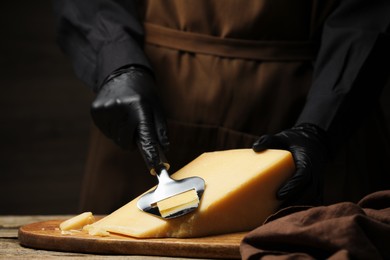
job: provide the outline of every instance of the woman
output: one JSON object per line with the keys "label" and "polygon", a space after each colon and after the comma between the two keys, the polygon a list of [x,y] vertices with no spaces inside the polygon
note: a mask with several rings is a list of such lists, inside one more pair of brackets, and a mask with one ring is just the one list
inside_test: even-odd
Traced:
{"label": "woman", "polygon": [[[335,1],[234,1],[203,0],[185,1],[111,1],[107,0],[92,1],[54,1],[58,21],[59,43],[73,60],[77,75],[98,94],[90,110],[95,123],[101,131],[93,130],[82,197],[82,209],[106,214],[152,186],[154,178],[148,175],[142,156],[149,169],[163,167],[165,151],[173,172],[203,152],[215,150],[251,147],[258,151],[269,148],[286,149],[292,151],[298,172],[276,194],[285,204],[319,204],[324,196],[325,203],[347,200],[355,201],[374,190],[385,188],[389,181],[389,171],[385,162],[389,151],[389,141],[378,111],[378,97],[387,80],[389,51],[385,48],[389,26],[389,3],[384,0],[371,5],[365,0]],[[124,152],[105,137],[112,139],[118,145],[130,151]],[[141,153],[132,148],[139,144]]]}

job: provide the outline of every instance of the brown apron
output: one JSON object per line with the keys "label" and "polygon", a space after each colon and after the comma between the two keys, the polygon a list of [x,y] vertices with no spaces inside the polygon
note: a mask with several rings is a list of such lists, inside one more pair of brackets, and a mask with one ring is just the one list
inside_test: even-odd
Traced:
{"label": "brown apron", "polygon": [[[165,1],[152,0],[144,1],[141,10],[145,31],[145,50],[155,70],[160,95],[168,122],[168,132],[171,144],[167,157],[171,165],[172,173],[205,151],[251,147],[254,140],[264,133],[276,133],[293,125],[301,110],[311,82],[312,64],[316,54],[319,32],[324,19],[332,8],[333,1],[328,1],[326,6],[322,6],[315,1],[254,0],[250,1],[230,0],[195,0],[191,1],[173,0]],[[81,202],[81,210],[91,210],[97,213],[107,213],[117,208],[136,196],[155,183],[154,178],[149,175],[138,151],[123,152],[96,130],[93,130]],[[328,202],[349,199],[359,199],[362,193],[354,191],[350,194],[343,194],[347,179],[346,170],[349,153],[341,151],[327,178],[327,182],[337,182],[327,194]],[[370,131],[377,132],[376,127]]]}

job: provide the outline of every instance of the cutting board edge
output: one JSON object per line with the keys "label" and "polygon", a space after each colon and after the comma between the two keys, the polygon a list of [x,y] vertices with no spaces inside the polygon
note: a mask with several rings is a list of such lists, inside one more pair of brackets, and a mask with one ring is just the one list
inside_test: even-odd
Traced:
{"label": "cutting board edge", "polygon": [[[228,243],[210,243],[210,237],[206,237],[207,241],[204,243],[196,243],[203,238],[183,239],[167,239],[165,242],[164,239],[144,239],[128,238],[117,236],[112,236],[103,238],[90,236],[86,237],[80,237],[68,235],[61,235],[61,231],[53,229],[53,226],[58,227],[60,220],[52,220],[33,223],[19,227],[18,234],[19,243],[24,247],[54,251],[85,253],[128,255],[163,256],[207,258],[234,259],[240,259],[239,244],[238,238],[242,238],[245,233],[227,234],[227,237],[232,236],[234,239]],[[223,237],[224,235],[219,236],[215,236],[215,238]]]}

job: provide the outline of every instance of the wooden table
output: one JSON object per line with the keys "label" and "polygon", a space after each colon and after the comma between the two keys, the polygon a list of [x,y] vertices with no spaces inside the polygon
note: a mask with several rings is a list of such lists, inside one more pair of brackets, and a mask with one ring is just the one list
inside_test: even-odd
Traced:
{"label": "wooden table", "polygon": [[66,219],[72,216],[66,216],[63,215],[59,216],[0,216],[0,259],[41,259],[48,258],[83,259],[119,259],[142,260],[169,259],[181,260],[195,259],[193,258],[174,258],[164,257],[142,256],[99,255],[75,253],[62,252],[41,250],[37,250],[23,247],[19,244],[18,237],[18,231],[19,227],[27,224],[55,219]]}

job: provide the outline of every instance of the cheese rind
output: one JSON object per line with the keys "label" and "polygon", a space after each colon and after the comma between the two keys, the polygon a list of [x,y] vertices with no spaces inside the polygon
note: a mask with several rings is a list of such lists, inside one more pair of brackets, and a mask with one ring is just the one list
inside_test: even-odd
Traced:
{"label": "cheese rind", "polygon": [[166,220],[141,211],[136,207],[137,198],[100,220],[91,225],[92,227],[124,235],[141,238],[162,237],[194,237],[248,231],[262,224],[267,217],[276,211],[280,203],[275,196],[277,190],[293,173],[295,168],[291,153],[281,150],[267,150],[257,154],[251,149],[239,149],[205,153],[172,175],[173,179],[181,179],[194,176],[198,176],[204,179],[206,183],[205,190],[198,209],[191,213],[177,218]]}

